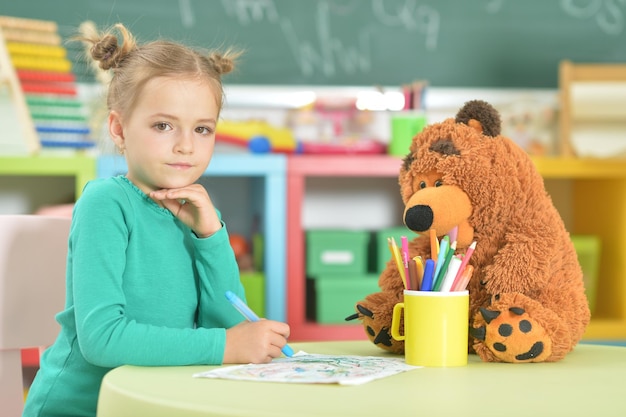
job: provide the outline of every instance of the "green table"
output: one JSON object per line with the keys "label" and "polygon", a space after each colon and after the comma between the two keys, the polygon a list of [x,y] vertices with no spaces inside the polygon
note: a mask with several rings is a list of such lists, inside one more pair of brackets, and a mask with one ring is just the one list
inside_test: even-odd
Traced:
{"label": "green table", "polygon": [[[124,366],[113,370],[106,375],[102,384],[97,417],[122,417],[256,416],[288,417],[303,416],[345,417],[448,416],[566,416],[570,417],[581,416],[624,417],[626,413],[626,347],[580,345],[563,360],[555,363],[521,364],[483,363],[474,355],[470,355],[468,366],[455,368],[421,368],[356,386],[296,384],[193,378],[194,373],[212,369],[207,366],[173,367],[146,367]],[[366,341],[293,343],[293,349],[322,354],[378,356],[389,355]]]}

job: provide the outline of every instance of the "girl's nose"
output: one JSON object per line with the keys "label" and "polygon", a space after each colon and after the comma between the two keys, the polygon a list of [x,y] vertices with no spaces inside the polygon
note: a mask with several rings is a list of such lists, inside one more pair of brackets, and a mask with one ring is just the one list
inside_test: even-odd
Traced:
{"label": "girl's nose", "polygon": [[177,139],[174,150],[178,153],[188,154],[193,152],[194,147],[193,146],[193,139],[191,133],[182,133]]}

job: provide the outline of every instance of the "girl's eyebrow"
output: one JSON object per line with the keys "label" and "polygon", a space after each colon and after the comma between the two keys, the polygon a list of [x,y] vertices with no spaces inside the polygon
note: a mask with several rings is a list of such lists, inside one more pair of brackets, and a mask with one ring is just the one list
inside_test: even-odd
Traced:
{"label": "girl's eyebrow", "polygon": [[165,113],[156,113],[149,116],[152,118],[161,118],[178,120],[179,118],[173,115]]}
{"label": "girl's eyebrow", "polygon": [[[152,118],[162,118],[176,120],[176,121],[180,120],[180,118],[174,115],[173,115],[166,113],[157,113],[150,116]],[[195,122],[204,123],[217,123],[216,119],[214,118],[205,118],[203,119],[199,119]]]}

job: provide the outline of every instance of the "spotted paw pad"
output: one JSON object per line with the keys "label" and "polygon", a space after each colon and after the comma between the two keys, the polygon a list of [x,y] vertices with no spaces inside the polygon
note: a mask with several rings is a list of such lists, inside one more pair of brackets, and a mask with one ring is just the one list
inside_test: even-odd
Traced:
{"label": "spotted paw pad", "polygon": [[485,308],[480,308],[480,313],[485,324],[479,327],[470,329],[471,336],[484,342],[487,347],[493,352],[495,356],[506,362],[536,362],[543,361],[551,353],[551,341],[544,328],[529,316],[523,308],[517,307],[511,307],[506,310],[492,310]]}

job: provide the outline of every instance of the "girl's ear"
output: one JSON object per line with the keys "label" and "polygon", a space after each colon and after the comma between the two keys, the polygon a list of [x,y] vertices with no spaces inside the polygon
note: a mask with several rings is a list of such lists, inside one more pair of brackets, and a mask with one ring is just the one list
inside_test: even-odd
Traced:
{"label": "girl's ear", "polygon": [[119,113],[115,111],[110,111],[108,119],[108,127],[110,136],[113,141],[120,152],[123,152],[125,145],[125,141],[124,134],[121,117]]}

